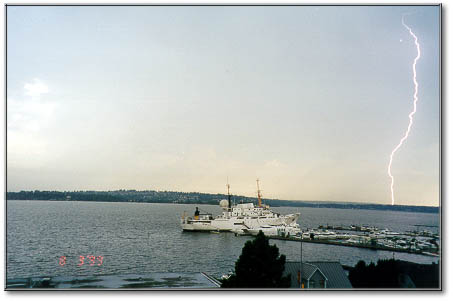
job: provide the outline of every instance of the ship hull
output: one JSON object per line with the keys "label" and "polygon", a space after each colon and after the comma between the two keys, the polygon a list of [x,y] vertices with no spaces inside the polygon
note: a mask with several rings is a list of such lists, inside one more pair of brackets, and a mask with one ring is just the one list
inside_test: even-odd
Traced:
{"label": "ship hull", "polygon": [[197,220],[189,219],[185,218],[181,220],[181,226],[183,231],[230,231],[234,232],[240,230],[244,230],[249,229],[258,228],[262,226],[276,226],[284,224],[288,225],[294,223],[297,219],[299,215],[297,214],[284,215],[286,216],[267,218],[249,218],[251,217],[242,218],[230,217],[232,218],[224,219],[220,218],[211,220]]}

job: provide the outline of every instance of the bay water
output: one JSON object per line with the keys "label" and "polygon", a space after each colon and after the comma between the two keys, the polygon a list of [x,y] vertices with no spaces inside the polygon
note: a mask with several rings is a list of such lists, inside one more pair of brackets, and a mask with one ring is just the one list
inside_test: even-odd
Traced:
{"label": "bay water", "polygon": [[[241,253],[244,243],[253,238],[245,236],[236,236],[232,233],[219,233],[183,232],[179,224],[182,213],[193,214],[197,205],[202,212],[217,214],[221,212],[220,206],[206,205],[132,203],[87,202],[72,201],[7,201],[7,279],[26,277],[130,274],[143,274],[155,272],[205,272],[217,277],[234,269],[234,264]],[[437,233],[439,224],[439,214],[391,211],[292,207],[277,207],[271,209],[282,214],[301,212],[298,222],[302,229],[315,228],[321,225],[369,225],[401,232],[426,229]],[[353,266],[360,260],[376,262],[380,258],[395,258],[420,263],[438,262],[438,258],[415,254],[410,254],[322,244],[303,243],[303,261],[338,261],[342,264]],[[300,261],[300,242],[270,240],[271,244],[277,244],[281,254],[285,254],[288,261]],[[416,225],[435,226],[425,228]]]}

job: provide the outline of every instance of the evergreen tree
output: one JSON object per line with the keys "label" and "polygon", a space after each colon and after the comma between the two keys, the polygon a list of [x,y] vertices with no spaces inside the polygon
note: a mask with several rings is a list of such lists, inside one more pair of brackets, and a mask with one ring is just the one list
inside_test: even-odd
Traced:
{"label": "evergreen tree", "polygon": [[349,276],[351,283],[354,288],[394,288],[407,287],[408,283],[405,280],[408,276],[416,287],[421,288],[435,288],[439,287],[439,264],[434,264],[430,265],[413,263],[392,259],[385,259],[381,260],[378,260],[377,265],[372,262],[368,265],[362,260],[358,262],[354,268],[350,271]]}
{"label": "evergreen tree", "polygon": [[242,253],[235,264],[235,273],[229,278],[221,282],[223,288],[281,288],[290,287],[291,280],[290,275],[284,277],[283,274],[285,267],[286,255],[279,255],[279,248],[275,245],[269,245],[269,239],[267,239],[261,230],[253,241],[247,241],[242,249]]}

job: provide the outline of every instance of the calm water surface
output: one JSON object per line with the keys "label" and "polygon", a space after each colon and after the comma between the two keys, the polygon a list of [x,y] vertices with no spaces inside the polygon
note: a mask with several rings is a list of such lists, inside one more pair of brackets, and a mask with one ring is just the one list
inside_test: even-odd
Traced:
{"label": "calm water surface", "polygon": [[[40,276],[81,275],[98,275],[159,272],[205,272],[218,276],[234,269],[234,263],[240,254],[244,243],[251,237],[236,237],[231,233],[222,233],[218,234],[182,232],[179,223],[179,218],[184,211],[193,214],[195,205],[171,204],[118,203],[43,201],[8,201],[7,210],[7,278]],[[273,210],[282,214],[296,212],[300,212],[301,216],[298,222],[302,228],[311,228],[323,224],[337,225],[366,224],[397,231],[416,230],[416,224],[439,226],[439,214],[343,209],[278,207]],[[346,247],[303,243],[303,260],[339,261],[343,264],[355,265],[358,260],[375,261],[380,258],[392,258],[393,252]],[[300,260],[300,243],[295,242],[271,240],[290,261]],[[421,263],[430,263],[438,260],[432,257],[401,253],[395,253],[395,258]],[[104,256],[103,264],[91,266],[87,263],[78,267],[79,256]],[[196,205],[202,210],[218,215],[221,211],[218,206],[208,205]],[[58,263],[60,256],[66,256],[66,264],[62,267]],[[437,231],[437,228],[426,228],[432,230]]]}

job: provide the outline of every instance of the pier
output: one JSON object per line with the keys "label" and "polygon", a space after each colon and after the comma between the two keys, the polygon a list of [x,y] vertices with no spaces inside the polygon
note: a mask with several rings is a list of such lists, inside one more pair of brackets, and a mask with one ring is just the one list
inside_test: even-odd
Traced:
{"label": "pier", "polygon": [[[432,253],[419,250],[414,250],[402,248],[395,248],[386,246],[356,243],[352,243],[343,241],[336,240],[306,239],[302,239],[302,242],[307,243],[323,244],[350,247],[364,248],[368,249],[388,251],[395,252],[399,252],[417,254],[435,257],[438,257],[439,255],[435,253]],[[292,237],[267,236],[271,239],[276,240],[281,240],[301,242],[301,238]]]}
{"label": "pier", "polygon": [[[329,225],[320,225],[317,228],[302,230],[296,235],[291,235],[288,233],[277,233],[280,235],[267,235],[270,239],[292,241],[308,243],[324,244],[349,247],[363,248],[375,250],[416,254],[435,257],[439,257],[440,248],[439,247],[439,235],[430,231],[425,230],[419,231],[407,231],[403,233],[395,232],[388,229],[380,229],[374,226],[364,225],[337,226]],[[241,235],[255,235],[247,232]]]}

